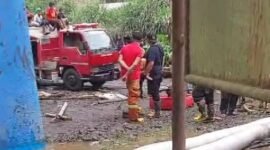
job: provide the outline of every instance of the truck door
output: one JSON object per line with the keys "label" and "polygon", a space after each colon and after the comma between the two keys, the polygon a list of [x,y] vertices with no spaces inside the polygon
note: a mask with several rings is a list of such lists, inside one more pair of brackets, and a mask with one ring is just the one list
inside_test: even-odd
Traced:
{"label": "truck door", "polygon": [[63,66],[67,66],[74,67],[78,73],[82,76],[86,76],[89,75],[90,70],[89,67],[87,51],[87,47],[84,46],[83,41],[82,35],[78,33],[74,33],[70,32],[72,33],[63,33],[63,47],[61,51],[60,62],[61,65]]}

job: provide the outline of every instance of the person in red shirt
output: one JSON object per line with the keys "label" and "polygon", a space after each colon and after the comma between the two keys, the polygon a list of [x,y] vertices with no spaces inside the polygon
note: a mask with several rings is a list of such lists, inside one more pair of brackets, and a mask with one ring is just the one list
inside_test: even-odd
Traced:
{"label": "person in red shirt", "polygon": [[128,116],[130,121],[139,122],[144,122],[143,118],[139,117],[140,108],[138,104],[140,97],[140,84],[141,68],[140,63],[143,56],[144,52],[143,48],[140,47],[140,42],[142,38],[142,34],[139,32],[134,32],[132,33],[133,39],[134,41],[126,45],[121,49],[120,53],[119,60],[118,60],[121,66],[121,72],[122,78],[125,82],[126,80],[126,84],[128,91]]}
{"label": "person in red shirt", "polygon": [[61,24],[58,18],[57,19],[58,13],[56,6],[55,8],[55,4],[54,2],[50,2],[49,5],[49,6],[46,11],[46,18],[51,25],[59,30],[64,28]]}

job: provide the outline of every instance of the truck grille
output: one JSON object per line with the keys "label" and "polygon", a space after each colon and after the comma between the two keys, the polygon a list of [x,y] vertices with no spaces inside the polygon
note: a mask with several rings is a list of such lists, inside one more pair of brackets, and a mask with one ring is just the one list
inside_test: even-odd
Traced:
{"label": "truck grille", "polygon": [[102,72],[109,71],[114,69],[114,64],[109,64],[111,65],[106,65],[98,67],[100,72]]}

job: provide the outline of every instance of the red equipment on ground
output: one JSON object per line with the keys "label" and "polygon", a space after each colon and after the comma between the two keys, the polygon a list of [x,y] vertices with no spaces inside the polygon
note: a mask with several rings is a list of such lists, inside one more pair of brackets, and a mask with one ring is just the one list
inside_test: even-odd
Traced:
{"label": "red equipment on ground", "polygon": [[112,41],[104,29],[100,28],[97,23],[84,23],[74,25],[67,30],[55,31],[47,35],[44,35],[41,28],[30,28],[30,33],[33,55],[38,83],[64,83],[65,87],[70,90],[81,90],[85,82],[90,82],[93,86],[96,89],[102,86],[107,81],[115,80],[120,77],[119,68],[117,64],[119,53]]}
{"label": "red equipment on ground", "polygon": [[[161,103],[161,109],[164,110],[172,110],[173,106],[173,99],[171,95],[167,93],[168,94],[162,94],[162,92],[160,97]],[[193,107],[194,106],[194,102],[193,98],[191,94],[186,93],[185,101],[186,107],[187,108]],[[153,109],[154,109],[154,102],[152,97],[150,97],[150,108]]]}

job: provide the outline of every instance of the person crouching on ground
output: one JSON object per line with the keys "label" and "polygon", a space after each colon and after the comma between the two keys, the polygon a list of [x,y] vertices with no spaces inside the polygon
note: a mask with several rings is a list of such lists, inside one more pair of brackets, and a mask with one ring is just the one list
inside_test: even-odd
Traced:
{"label": "person crouching on ground", "polygon": [[156,35],[152,34],[148,34],[147,37],[147,42],[149,43],[150,47],[148,51],[147,51],[145,55],[146,61],[146,65],[144,73],[145,78],[147,79],[148,93],[153,99],[154,101],[154,113],[152,112],[150,112],[149,117],[153,117],[158,118],[160,117],[161,105],[160,96],[159,91],[162,80],[162,71],[164,52],[162,46],[157,43],[157,39]]}
{"label": "person crouching on ground", "polygon": [[140,65],[141,59],[143,56],[144,51],[140,46],[140,42],[142,38],[142,34],[139,32],[133,32],[132,34],[133,38],[133,42],[130,43],[124,46],[120,52],[120,55],[118,60],[121,66],[121,72],[122,78],[125,82],[126,80],[126,84],[128,91],[128,116],[130,120],[130,121],[137,122],[143,122],[144,120],[145,119],[139,117],[140,108],[138,104],[140,97],[140,83],[139,85],[140,80],[141,70]]}
{"label": "person crouching on ground", "polygon": [[[209,122],[214,121],[214,111],[215,113],[214,106],[214,90],[212,89],[206,88],[199,86],[195,86],[195,87],[192,93],[193,98],[196,104],[197,104],[198,110],[200,114],[193,119],[197,122]],[[206,116],[205,107],[205,103],[207,106],[207,114]]]}

